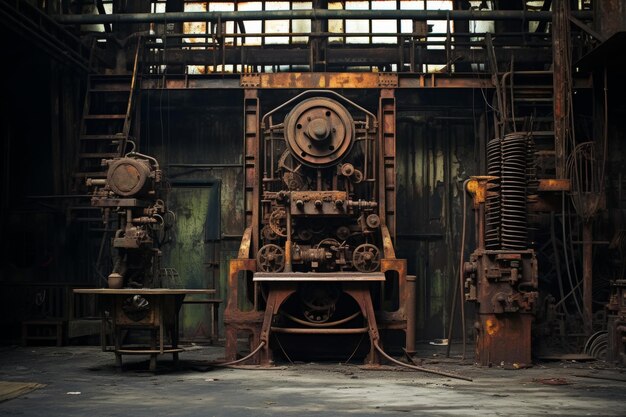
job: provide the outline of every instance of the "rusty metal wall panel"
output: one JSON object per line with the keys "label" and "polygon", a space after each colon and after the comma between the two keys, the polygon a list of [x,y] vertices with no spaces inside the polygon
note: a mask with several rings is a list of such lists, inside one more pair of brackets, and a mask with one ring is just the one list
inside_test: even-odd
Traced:
{"label": "rusty metal wall panel", "polygon": [[[422,339],[447,337],[445,330],[449,322],[450,307],[457,274],[460,240],[462,205],[462,179],[477,172],[479,159],[477,155],[472,114],[472,92],[430,95],[425,89],[407,94],[403,92],[397,94],[398,108],[397,141],[397,228],[398,232],[397,247],[398,257],[407,258],[409,273],[417,275],[417,337]],[[468,249],[472,248],[472,222],[468,220]]]}

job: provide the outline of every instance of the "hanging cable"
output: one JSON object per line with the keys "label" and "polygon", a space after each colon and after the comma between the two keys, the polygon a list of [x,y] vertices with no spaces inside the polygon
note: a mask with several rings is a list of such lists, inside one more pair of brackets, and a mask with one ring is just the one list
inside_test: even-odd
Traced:
{"label": "hanging cable", "polygon": [[[567,239],[565,227],[565,193],[563,190],[562,195],[562,216],[561,221],[562,225],[563,247],[566,269],[569,282],[572,289],[575,287],[572,280],[572,276],[570,268],[570,263],[568,255],[567,246]],[[583,312],[582,314],[582,309],[576,297],[573,297],[578,311],[582,318]]]}

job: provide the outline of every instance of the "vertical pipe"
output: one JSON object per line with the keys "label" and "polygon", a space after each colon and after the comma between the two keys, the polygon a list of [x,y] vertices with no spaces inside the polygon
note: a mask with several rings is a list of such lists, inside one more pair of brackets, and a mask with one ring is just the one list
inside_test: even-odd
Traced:
{"label": "vertical pipe", "polygon": [[[321,169],[318,169],[317,172],[317,178],[316,185],[317,191],[322,191],[322,173]],[[288,237],[289,239],[289,236]]]}
{"label": "vertical pipe", "polygon": [[593,320],[592,299],[592,286],[593,282],[592,267],[592,221],[585,221],[583,224],[583,233],[582,237],[583,243],[583,308],[585,329],[586,335],[591,335],[593,328],[592,324]]}
{"label": "vertical pipe", "polygon": [[408,354],[412,354],[415,352],[416,330],[415,321],[417,309],[416,306],[416,276],[412,275],[407,275],[406,278],[407,281],[406,286],[407,294],[406,315],[407,319],[406,336],[406,350]]}
{"label": "vertical pipe", "polygon": [[478,236],[478,245],[477,249],[481,250],[485,248],[485,210],[485,204],[480,202],[478,209],[478,213],[477,224],[478,228],[477,232]]}
{"label": "vertical pipe", "polygon": [[553,56],[553,87],[554,95],[553,99],[554,129],[555,162],[556,174],[556,178],[565,178],[565,155],[567,134],[567,130],[569,125],[567,91],[568,52],[567,47],[567,26],[570,22],[565,22],[566,8],[570,5],[564,0],[554,0],[552,20]]}
{"label": "vertical pipe", "polygon": [[286,210],[286,235],[287,233],[285,248],[285,263],[284,272],[292,272],[292,261],[291,263],[292,256],[291,252],[292,246],[291,233],[292,235],[291,217],[290,206],[288,205],[285,210]]}

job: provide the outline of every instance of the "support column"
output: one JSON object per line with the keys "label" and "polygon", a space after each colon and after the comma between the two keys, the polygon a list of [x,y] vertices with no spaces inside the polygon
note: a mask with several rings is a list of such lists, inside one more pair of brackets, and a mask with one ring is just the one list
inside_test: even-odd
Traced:
{"label": "support column", "polygon": [[[326,71],[326,49],[328,42],[328,38],[324,37],[315,36],[310,38],[310,71],[317,72]],[[313,34],[328,33],[328,19],[315,19],[311,21],[311,30]],[[313,8],[320,10],[328,9],[328,0],[313,0]]]}
{"label": "support column", "polygon": [[567,82],[567,76],[568,34],[569,23],[567,19],[567,8],[570,4],[565,0],[554,0],[553,6],[552,25],[553,53],[553,86],[554,132],[555,162],[556,178],[561,179],[565,178],[565,155],[566,149],[565,144],[569,127],[568,108],[569,104]]}
{"label": "support column", "polygon": [[244,158],[244,200],[245,226],[248,227],[252,226],[252,257],[254,257],[258,251],[259,231],[259,197],[260,177],[262,170],[259,162],[260,158],[261,141],[259,121],[260,108],[259,110],[258,89],[246,89],[244,93],[244,148],[243,152]]}
{"label": "support column", "polygon": [[381,89],[380,93],[379,108],[379,151],[382,157],[378,171],[379,195],[379,213],[390,233],[392,239],[395,241],[396,233],[396,120],[396,112],[395,89]]}
{"label": "support column", "polygon": [[582,242],[583,248],[583,308],[585,332],[588,336],[592,334],[593,330],[593,312],[592,289],[593,285],[592,262],[593,235],[592,230],[592,221],[584,221],[583,226]]}

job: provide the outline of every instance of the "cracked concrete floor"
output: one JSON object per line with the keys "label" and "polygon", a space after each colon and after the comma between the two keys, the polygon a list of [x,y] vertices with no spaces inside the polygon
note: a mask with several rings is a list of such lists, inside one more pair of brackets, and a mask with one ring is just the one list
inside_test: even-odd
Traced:
{"label": "cracked concrete floor", "polygon": [[[458,415],[475,416],[510,415],[626,415],[626,375],[619,369],[609,367],[603,362],[556,362],[537,364],[532,368],[520,370],[489,369],[442,359],[433,360],[433,349],[421,353],[430,360],[424,365],[469,376],[475,380],[470,382],[389,367],[378,370],[367,370],[358,366],[333,363],[307,363],[279,366],[266,371],[247,367],[237,369],[209,367],[200,361],[218,360],[224,352],[220,347],[195,347],[181,354],[181,367],[174,370],[169,356],[161,357],[157,373],[147,372],[147,360],[143,357],[125,357],[125,370],[120,373],[115,370],[113,355],[89,346],[59,347],[7,347],[0,349],[0,380],[43,383],[45,387],[0,404],[0,416],[151,416],[263,416],[286,415],[301,416]],[[537,381],[551,378],[566,385],[547,385]]]}

